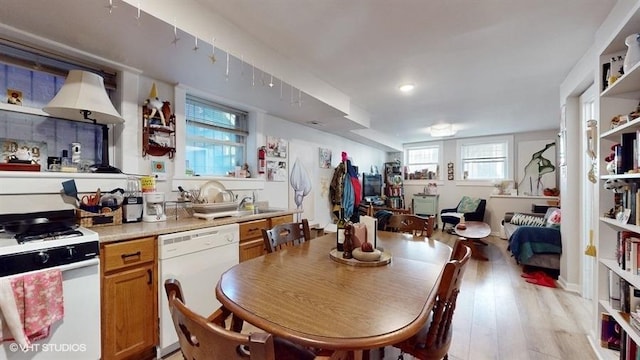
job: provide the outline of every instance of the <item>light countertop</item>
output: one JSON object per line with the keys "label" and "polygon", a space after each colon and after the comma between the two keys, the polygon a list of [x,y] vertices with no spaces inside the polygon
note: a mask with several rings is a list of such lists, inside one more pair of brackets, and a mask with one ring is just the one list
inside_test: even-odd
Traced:
{"label": "light countertop", "polygon": [[212,220],[207,220],[191,217],[183,217],[176,220],[175,217],[168,217],[166,221],[158,222],[148,222],[128,223],[120,225],[97,227],[90,228],[90,230],[97,232],[99,235],[101,243],[105,243],[137,238],[192,230],[228,224],[237,223],[294,214],[301,211],[284,209],[281,211],[277,211],[234,217],[225,217]]}

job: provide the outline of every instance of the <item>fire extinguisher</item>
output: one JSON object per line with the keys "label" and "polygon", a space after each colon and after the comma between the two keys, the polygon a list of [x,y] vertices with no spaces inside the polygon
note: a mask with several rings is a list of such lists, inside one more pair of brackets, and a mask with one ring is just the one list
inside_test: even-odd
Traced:
{"label": "fire extinguisher", "polygon": [[265,173],[266,169],[266,158],[265,160],[266,154],[266,148],[263,146],[258,149],[258,172],[261,174]]}

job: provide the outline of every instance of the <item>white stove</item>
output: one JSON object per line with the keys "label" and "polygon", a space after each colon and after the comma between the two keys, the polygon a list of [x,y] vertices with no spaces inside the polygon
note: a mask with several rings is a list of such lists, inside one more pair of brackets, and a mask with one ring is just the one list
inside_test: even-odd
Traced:
{"label": "white stove", "polygon": [[74,229],[79,233],[75,234],[48,234],[41,239],[31,240],[20,243],[15,234],[10,234],[0,231],[0,256],[11,254],[16,254],[31,251],[64,246],[70,246],[90,242],[99,242],[99,237],[97,233],[89,229],[82,227],[78,227]]}
{"label": "white stove", "polygon": [[[53,324],[50,337],[35,341],[27,351],[14,351],[16,344],[12,342],[0,342],[0,360],[10,360],[99,359],[100,355],[100,301],[99,236],[95,231],[75,226],[75,215],[73,210],[58,211],[23,214],[0,214],[0,282],[29,273],[47,270],[60,270],[62,275],[64,307],[64,319]],[[55,351],[47,351],[48,346],[55,346]]]}

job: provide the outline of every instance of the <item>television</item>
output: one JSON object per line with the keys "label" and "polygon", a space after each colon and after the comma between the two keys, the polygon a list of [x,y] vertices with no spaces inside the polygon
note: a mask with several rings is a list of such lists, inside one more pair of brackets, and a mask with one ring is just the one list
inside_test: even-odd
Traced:
{"label": "television", "polygon": [[376,200],[379,200],[382,195],[382,187],[383,183],[381,174],[369,174],[363,173],[362,185],[363,193],[363,198],[368,202],[376,202]]}

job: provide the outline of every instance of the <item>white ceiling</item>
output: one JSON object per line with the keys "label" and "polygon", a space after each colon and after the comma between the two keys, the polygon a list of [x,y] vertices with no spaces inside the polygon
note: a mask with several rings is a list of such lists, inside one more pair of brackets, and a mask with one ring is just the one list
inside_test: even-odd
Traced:
{"label": "white ceiling", "polygon": [[[118,0],[112,0],[118,7],[109,13],[107,0],[28,1],[15,6],[7,0],[0,0],[0,36],[22,38],[16,28],[140,70],[147,76],[172,83],[184,83],[234,103],[247,105],[286,119],[306,124],[316,121],[321,129],[389,150],[398,144],[430,140],[427,129],[430,125],[447,122],[459,130],[456,137],[465,137],[553,129],[559,128],[559,85],[572,67],[593,42],[595,31],[613,6],[616,0],[349,0],[194,0],[194,4],[225,18],[236,29],[313,76],[324,81],[347,99],[350,109],[309,97],[304,85],[288,86],[286,74],[276,76],[286,79],[281,97],[277,78],[274,89],[267,86],[272,72],[237,55],[229,38],[216,41],[216,46],[231,52],[232,75],[226,81],[224,52],[218,51],[215,65],[206,59],[212,47],[201,40],[202,49],[193,52],[194,38],[183,32],[190,24],[179,25],[175,19],[158,20],[147,15],[136,22],[136,8]],[[412,82],[417,86],[411,95],[401,95],[397,88],[402,82]],[[178,25],[180,42],[171,45],[173,24]],[[297,90],[301,89],[302,105],[295,104]]]}

